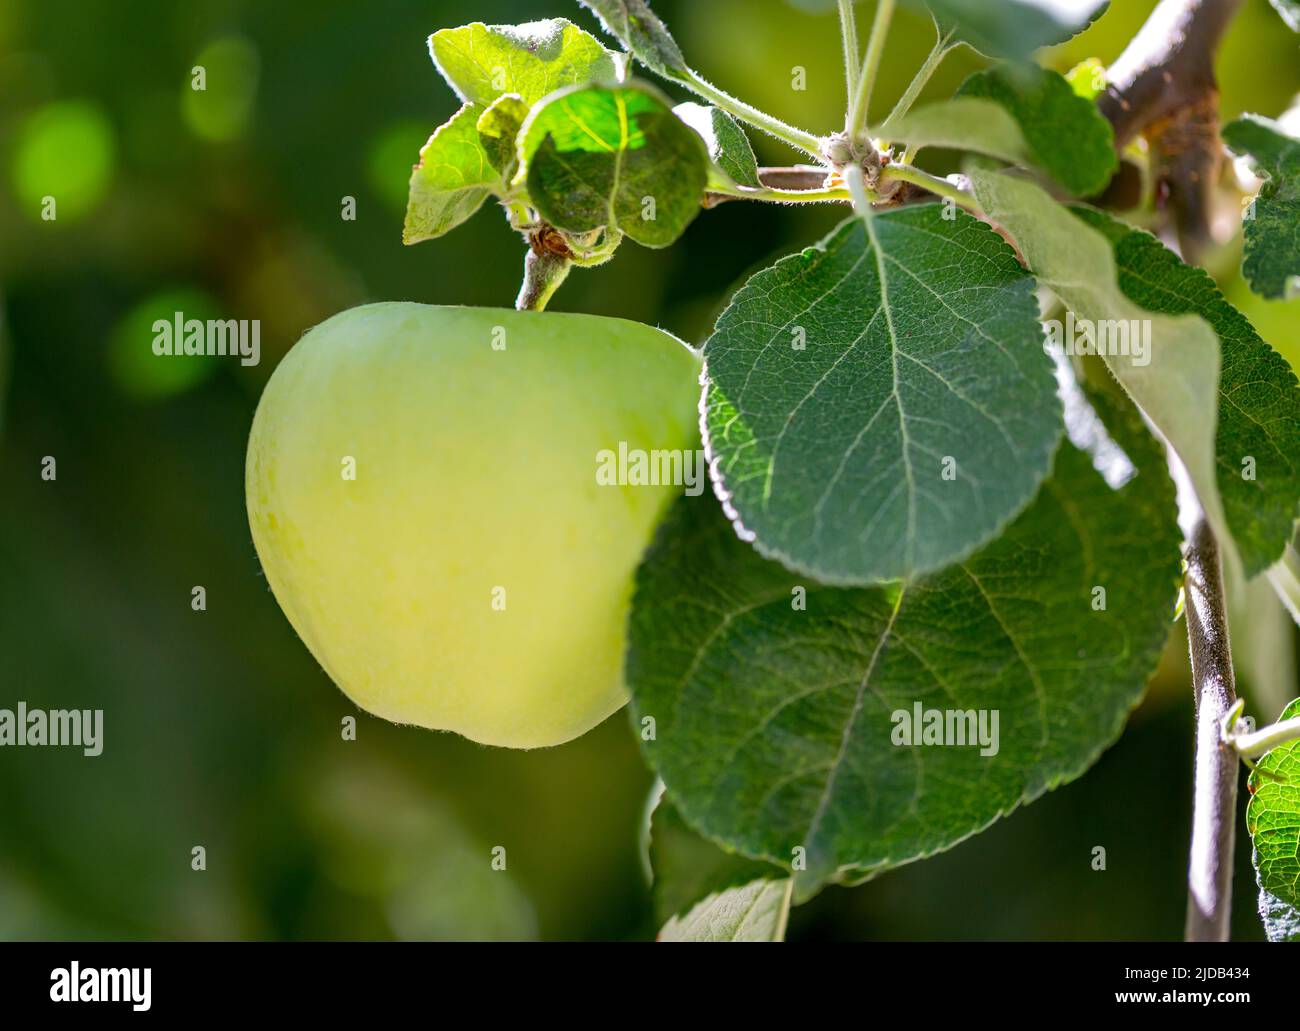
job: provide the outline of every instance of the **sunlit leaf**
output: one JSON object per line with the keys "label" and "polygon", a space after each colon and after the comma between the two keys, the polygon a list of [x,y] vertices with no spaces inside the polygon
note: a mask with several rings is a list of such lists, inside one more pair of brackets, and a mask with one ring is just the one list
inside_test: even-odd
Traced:
{"label": "sunlit leaf", "polygon": [[487,25],[475,23],[434,33],[429,40],[430,54],[442,75],[464,101],[486,107],[503,94],[515,93],[530,107],[546,95],[563,87],[597,81],[612,82],[618,74],[614,56],[595,38],[567,20],[559,18],[518,25]]}
{"label": "sunlit leaf", "polygon": [[551,225],[573,232],[589,232],[606,227],[621,231],[644,246],[663,247],[675,241],[699,212],[708,174],[708,158],[701,137],[678,118],[658,91],[640,82],[611,87],[577,87],[557,92],[533,110],[520,136],[521,176],[525,178],[532,203]]}
{"label": "sunlit leaf", "polygon": [[411,244],[443,235],[472,216],[500,183],[500,178],[481,142],[477,125],[482,109],[472,104],[467,104],[430,137],[411,176],[408,206],[403,231],[403,243]]}

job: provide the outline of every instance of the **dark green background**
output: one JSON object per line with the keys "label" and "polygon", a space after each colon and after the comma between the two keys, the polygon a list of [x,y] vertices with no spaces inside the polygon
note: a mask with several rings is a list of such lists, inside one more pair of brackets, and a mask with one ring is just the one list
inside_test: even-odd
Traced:
{"label": "dark green background", "polygon": [[[422,141],[456,106],[425,52],[429,32],[473,20],[507,22],[561,15],[595,27],[571,0],[465,0],[263,3],[0,0],[0,624],[0,706],[104,708],[106,747],[99,759],[68,749],[0,750],[0,938],[193,938],[638,938],[654,934],[638,844],[650,781],[622,712],[576,743],[536,753],[503,752],[358,715],[359,741],[340,740],[340,719],[356,711],[312,661],[271,598],[253,550],[243,508],[244,443],[259,391],[285,350],[311,325],[352,304],[383,299],[508,306],[517,290],[521,245],[490,207],[450,237],[406,249],[399,242],[406,176]],[[1181,935],[1188,828],[1191,706],[1178,640],[1155,689],[1121,741],[1087,776],[952,851],[852,890],[833,889],[792,915],[790,938],[1169,938]],[[703,214],[675,248],[654,252],[626,244],[610,266],[573,275],[552,307],[642,319],[701,343],[726,296],[748,270],[816,240],[843,212],[735,205]],[[733,92],[819,133],[838,127],[843,104],[837,21],[779,0],[656,2],[699,70]],[[1279,114],[1300,86],[1300,43],[1260,0],[1249,0],[1221,59],[1225,109]],[[227,359],[184,366],[190,382],[169,381],[149,351],[151,318],[176,308],[171,291],[185,291],[183,308],[263,321],[262,365],[248,370]],[[197,117],[186,105],[191,68],[212,42],[233,37],[255,61],[247,118],[228,118],[218,140],[202,134],[245,65],[210,80]],[[32,127],[70,101],[101,127],[112,157],[97,174],[77,132],[42,165],[31,153]],[[1062,69],[1089,55],[1112,60],[1153,4],[1126,0],[1098,26],[1047,59]],[[927,26],[904,12],[883,66],[880,105],[891,103],[932,41]],[[33,165],[52,182],[84,181],[55,222],[42,222],[22,183]],[[1300,351],[1296,306],[1250,306],[1265,335],[1295,361]],[[1236,923],[1242,936],[1259,937],[1244,839]],[[967,51],[946,62],[930,91],[944,96],[980,63]],[[508,872],[489,870],[494,845],[507,847]],[[57,482],[39,479],[43,455],[58,458]],[[784,163],[792,157],[766,140],[759,159]],[[190,610],[193,585],[207,587],[207,612]],[[190,870],[192,846],[207,848],[207,871]],[[1107,848],[1108,870],[1090,870],[1093,846]],[[357,221],[340,219],[341,198],[356,197]],[[807,90],[790,89],[795,67],[806,69]],[[1225,289],[1241,297],[1225,254]]]}

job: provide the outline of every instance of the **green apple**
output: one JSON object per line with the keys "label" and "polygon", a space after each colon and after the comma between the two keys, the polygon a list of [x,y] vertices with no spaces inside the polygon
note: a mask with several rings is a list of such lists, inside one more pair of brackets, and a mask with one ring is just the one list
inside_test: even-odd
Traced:
{"label": "green apple", "polygon": [[700,358],[680,340],[638,323],[584,315],[385,303],[345,311],[309,331],[280,363],[265,389],[252,425],[246,467],[247,504],[253,539],[271,588],[291,623],[325,671],[360,707],[391,721],[453,731],[484,744],[525,748],[555,745],[581,735],[625,704],[621,659],[634,570],[666,507],[683,487],[598,483],[599,453],[673,450],[695,454]]}

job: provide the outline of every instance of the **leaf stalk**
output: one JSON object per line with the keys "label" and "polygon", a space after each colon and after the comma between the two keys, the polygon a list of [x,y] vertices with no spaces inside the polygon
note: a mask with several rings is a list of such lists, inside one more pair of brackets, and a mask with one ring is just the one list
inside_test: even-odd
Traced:
{"label": "leaf stalk", "polygon": [[838,0],[838,4],[842,37],[847,95],[847,110],[853,103],[856,91],[861,61],[861,56],[856,24],[855,0]]}
{"label": "leaf stalk", "polygon": [[853,144],[860,148],[868,145],[868,108],[884,50],[884,44],[896,5],[895,0],[879,0],[861,71],[846,122],[846,131]]}
{"label": "leaf stalk", "polygon": [[818,160],[822,160],[822,140],[813,134],[790,125],[730,95],[708,82],[692,70],[687,69],[678,80],[711,103],[742,121],[812,156]]}

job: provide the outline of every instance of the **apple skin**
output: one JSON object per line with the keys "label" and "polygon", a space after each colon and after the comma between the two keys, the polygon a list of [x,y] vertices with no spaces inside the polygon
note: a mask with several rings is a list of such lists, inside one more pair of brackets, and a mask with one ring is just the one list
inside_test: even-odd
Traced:
{"label": "apple skin", "polygon": [[[280,363],[266,386],[252,424],[246,466],[246,499],[253,541],[272,590],[293,627],[331,678],[359,707],[394,722],[452,731],[483,744],[521,748],[556,745],[585,733],[626,703],[621,661],[635,568],[667,506],[683,489],[679,486],[613,486],[597,484],[597,452],[628,448],[692,450],[698,446],[699,355],[674,337],[634,322],[582,315],[381,302],[342,312],[309,331]],[[493,607],[496,588],[505,589],[505,610]],[[355,459],[355,480],[343,476],[348,457]]]}

